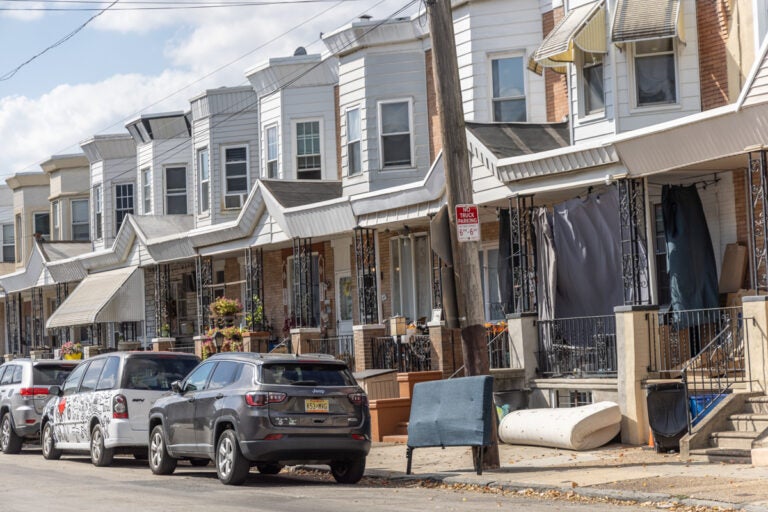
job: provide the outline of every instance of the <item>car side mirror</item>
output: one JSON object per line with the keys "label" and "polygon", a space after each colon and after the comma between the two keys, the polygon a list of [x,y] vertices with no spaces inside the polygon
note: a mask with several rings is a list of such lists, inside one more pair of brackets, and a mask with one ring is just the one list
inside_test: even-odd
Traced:
{"label": "car side mirror", "polygon": [[182,394],[182,390],[181,381],[176,380],[171,383],[171,389],[174,393],[178,394]]}
{"label": "car side mirror", "polygon": [[53,385],[49,387],[49,396],[62,396],[62,390],[60,386],[57,385]]}

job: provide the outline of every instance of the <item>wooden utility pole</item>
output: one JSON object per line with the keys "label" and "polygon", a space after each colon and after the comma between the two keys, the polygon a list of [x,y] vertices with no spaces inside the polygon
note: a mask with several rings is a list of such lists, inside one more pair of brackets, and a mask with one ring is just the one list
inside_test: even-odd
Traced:
{"label": "wooden utility pole", "polygon": [[[426,0],[432,46],[434,80],[437,86],[437,102],[442,128],[442,151],[448,198],[448,208],[458,311],[461,333],[464,368],[467,375],[489,375],[490,370],[485,328],[479,257],[480,242],[458,242],[457,233],[456,204],[472,204],[473,200],[471,176],[459,79],[451,6],[451,0]],[[485,469],[499,468],[499,455],[496,440],[496,419],[494,410],[492,439],[493,445],[486,449],[483,459]],[[475,462],[478,454],[475,450]]]}

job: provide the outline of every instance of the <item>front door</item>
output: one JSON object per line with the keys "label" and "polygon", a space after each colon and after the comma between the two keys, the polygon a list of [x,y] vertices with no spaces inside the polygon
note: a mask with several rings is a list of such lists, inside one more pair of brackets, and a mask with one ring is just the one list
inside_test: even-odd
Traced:
{"label": "front door", "polygon": [[336,285],[337,295],[336,299],[337,309],[337,336],[352,335],[353,313],[353,282],[350,271],[336,273]]}

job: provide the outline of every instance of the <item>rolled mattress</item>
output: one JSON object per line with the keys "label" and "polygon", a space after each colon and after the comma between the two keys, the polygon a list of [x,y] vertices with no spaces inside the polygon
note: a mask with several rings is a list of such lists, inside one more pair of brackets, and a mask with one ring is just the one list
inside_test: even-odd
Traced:
{"label": "rolled mattress", "polygon": [[503,443],[551,447],[575,450],[590,450],[606,444],[620,432],[621,413],[617,403],[605,401],[583,406],[568,408],[553,408],[518,410],[505,415],[499,426],[499,438]]}

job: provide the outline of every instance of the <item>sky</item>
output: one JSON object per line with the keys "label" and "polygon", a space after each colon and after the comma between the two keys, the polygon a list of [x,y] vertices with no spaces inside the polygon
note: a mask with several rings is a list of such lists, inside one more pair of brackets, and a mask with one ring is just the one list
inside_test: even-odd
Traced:
{"label": "sky", "polygon": [[[165,0],[118,0],[111,8],[87,22],[112,3],[81,0],[0,0],[0,182],[19,172],[40,172],[40,164],[53,155],[81,153],[79,143],[97,134],[126,133],[124,124],[142,114],[189,110],[189,99],[208,89],[249,84],[244,72],[272,58],[289,56],[301,45],[311,54],[326,51],[319,33],[329,33],[367,13],[377,19],[387,18],[407,4],[413,4],[397,16],[411,15],[420,5],[406,0]],[[199,8],[210,4],[224,5],[216,8]],[[167,5],[174,9],[155,9]],[[246,3],[261,5],[235,6]]]}

